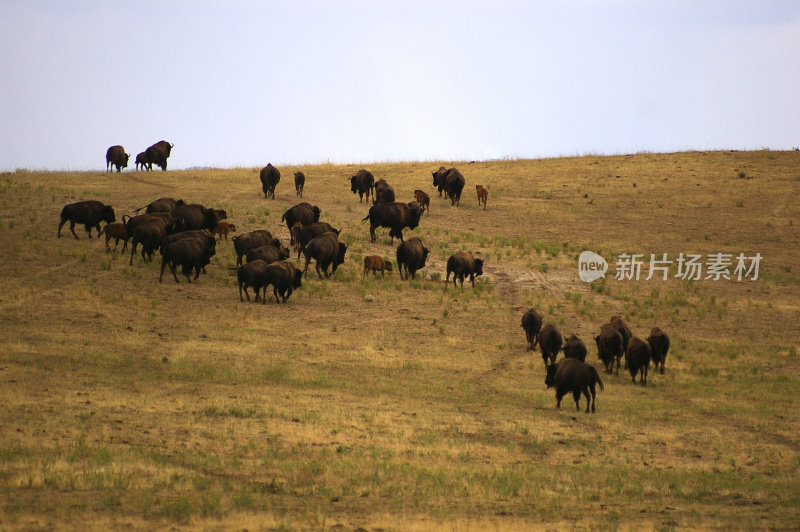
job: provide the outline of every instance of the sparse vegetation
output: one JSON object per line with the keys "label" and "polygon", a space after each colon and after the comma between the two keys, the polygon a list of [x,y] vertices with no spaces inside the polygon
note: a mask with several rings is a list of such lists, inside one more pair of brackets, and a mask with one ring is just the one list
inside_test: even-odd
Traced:
{"label": "sparse vegetation", "polygon": [[[227,209],[240,233],[263,227],[289,242],[279,216],[298,201],[289,182],[278,184],[275,200],[264,200],[257,173],[246,169],[107,174],[16,172],[1,176],[0,275],[0,382],[4,411],[0,432],[0,520],[4,529],[224,529],[275,530],[384,529],[389,530],[579,528],[669,529],[792,528],[800,521],[800,413],[797,309],[800,289],[791,243],[798,241],[797,153],[690,153],[457,163],[468,184],[491,186],[493,200],[485,211],[465,195],[458,209],[431,193],[432,212],[404,236],[419,236],[432,252],[415,280],[361,278],[363,255],[395,256],[385,229],[374,244],[361,220],[369,207],[350,192],[346,177],[364,166],[393,185],[399,201],[411,201],[414,187],[430,192],[431,163],[307,166],[304,200],[322,207],[322,220],[341,228],[349,256],[331,279],[318,280],[313,268],[287,304],[238,302],[230,241],[217,243],[217,254],[197,283],[157,282],[160,265],[106,252],[102,239],[55,238],[60,208],[70,201],[98,198],[114,206],[118,218],[164,194]],[[664,376],[651,370],[647,387],[633,386],[628,375],[601,375],[605,385],[593,417],[574,412],[568,396],[557,411],[553,391],[545,388],[540,353],[527,352],[519,317],[530,305],[567,334],[576,333],[589,347],[589,361],[599,368],[593,337],[612,314],[621,314],[641,339],[657,324],[673,338]],[[618,252],[651,254],[762,253],[759,280],[680,280],[673,264],[666,279],[617,280],[613,268]],[[487,259],[473,290],[443,286],[446,257],[462,248]],[[587,285],[577,277],[577,255],[587,248],[603,255],[611,266],[605,277]],[[731,167],[760,176],[758,192],[746,181],[731,187]]]}

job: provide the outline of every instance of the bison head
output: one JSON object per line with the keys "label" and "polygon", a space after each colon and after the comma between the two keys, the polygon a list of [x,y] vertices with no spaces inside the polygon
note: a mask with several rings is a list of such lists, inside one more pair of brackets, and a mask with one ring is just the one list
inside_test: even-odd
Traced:
{"label": "bison head", "polygon": [[347,250],[347,245],[340,242],[338,245],[338,251],[336,259],[333,263],[333,272],[335,272],[337,267],[344,262],[346,250]]}
{"label": "bison head", "polygon": [[111,206],[104,206],[102,216],[102,220],[108,223],[112,223],[116,220],[115,216],[115,212]]}
{"label": "bison head", "polygon": [[475,272],[474,272],[476,276],[479,276],[483,274],[483,267],[484,261],[485,260],[476,258],[474,261],[475,267]]}
{"label": "bison head", "polygon": [[303,274],[302,270],[296,269],[294,272],[293,284],[293,288],[296,289],[300,288]]}
{"label": "bison head", "polygon": [[555,384],[555,380],[557,368],[557,364],[551,364],[547,366],[547,371],[545,379],[545,383],[548,389]]}
{"label": "bison head", "polygon": [[351,186],[351,190],[354,194],[358,192],[357,176],[353,176],[350,178]]}

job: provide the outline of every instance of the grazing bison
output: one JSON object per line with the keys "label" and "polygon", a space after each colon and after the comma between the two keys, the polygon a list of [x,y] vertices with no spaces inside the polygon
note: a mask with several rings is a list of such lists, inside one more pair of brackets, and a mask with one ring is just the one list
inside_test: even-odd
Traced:
{"label": "grazing bison", "polygon": [[611,327],[618,331],[621,335],[623,339],[623,353],[627,353],[630,338],[633,336],[630,329],[624,321],[619,315],[614,315],[616,316],[612,316],[609,323]]}
{"label": "grazing bison", "polygon": [[447,263],[446,285],[452,272],[453,276],[453,282],[455,288],[457,278],[461,283],[463,289],[464,278],[468,275],[470,279],[471,283],[474,289],[474,278],[483,274],[483,259],[478,259],[473,256],[471,252],[460,251],[449,257]]}
{"label": "grazing bison", "polygon": [[375,278],[376,275],[379,270],[383,279],[384,271],[388,271],[391,277],[392,269],[392,265],[390,261],[386,261],[381,257],[377,255],[369,255],[364,257],[364,267],[362,276],[362,280],[370,270]]}
{"label": "grazing bison", "polygon": [[209,264],[211,259],[215,254],[215,239],[209,235],[205,234],[192,237],[186,237],[180,238],[182,235],[171,235],[177,238],[173,241],[166,241],[161,249],[162,259],[159,282],[162,282],[163,272],[168,264],[176,283],[179,282],[176,272],[176,267],[180,265],[183,273],[187,278],[188,283],[192,281],[191,274],[194,269],[194,280],[196,281],[204,267]]}
{"label": "grazing bison", "polygon": [[328,232],[333,232],[338,236],[342,229],[336,229],[327,222],[317,222],[306,225],[296,222],[293,226],[291,232],[291,236],[298,253],[298,261],[305,246],[314,238]]}
{"label": "grazing bison", "polygon": [[145,157],[151,169],[153,163],[162,168],[162,171],[166,171],[167,167],[167,160],[171,153],[171,149],[175,146],[164,140],[162,140],[147,148],[145,152]]}
{"label": "grazing bison", "polygon": [[219,220],[226,219],[227,215],[226,211],[206,207],[199,204],[184,204],[176,207],[170,212],[175,221],[176,228],[182,231],[191,230],[204,230],[213,231]]}
{"label": "grazing bison", "polygon": [[115,246],[114,251],[116,251],[118,244],[120,240],[127,241],[128,235],[124,223],[120,222],[116,222],[105,225],[103,229],[103,233],[105,236],[105,245],[107,253],[111,252],[109,242],[112,238],[115,239]]}
{"label": "grazing bison", "polygon": [[603,324],[599,335],[594,338],[596,342],[598,350],[598,358],[602,361],[605,366],[607,374],[611,374],[614,368],[614,363],[616,360],[616,375],[618,375],[623,353],[623,338],[619,331],[615,329],[609,324]]}
{"label": "grazing bison", "polygon": [[91,227],[97,228],[97,237],[99,238],[101,234],[100,222],[113,223],[116,219],[113,208],[96,200],[87,200],[65,205],[62,209],[57,234],[59,239],[61,236],[61,229],[66,222],[70,222],[69,228],[75,239],[79,239],[74,230],[76,223],[83,224],[88,235],[91,239]]}
{"label": "grazing bison", "polygon": [[430,205],[430,196],[423,191],[419,189],[415,189],[414,192],[415,201],[420,204],[422,213],[423,212],[427,211],[429,215]]}
{"label": "grazing bison", "polygon": [[375,229],[378,227],[385,227],[390,229],[391,243],[395,237],[403,241],[402,229],[407,228],[413,230],[418,226],[421,213],[421,206],[416,202],[407,203],[395,202],[390,204],[374,205],[370,208],[367,216],[362,219],[362,222],[370,220],[370,235],[373,242],[376,240]]}
{"label": "grazing bison", "polygon": [[567,393],[572,393],[578,411],[580,411],[579,401],[582,393],[585,397],[587,402],[585,413],[595,412],[596,385],[599,384],[600,390],[604,390],[604,386],[596,369],[591,365],[575,358],[564,358],[557,364],[548,365],[545,381],[547,388],[556,387],[557,408],[560,408],[562,399]]}
{"label": "grazing bison", "polygon": [[262,185],[262,189],[265,198],[275,198],[275,188],[280,180],[280,171],[270,163],[262,169],[260,173],[260,178]]}
{"label": "grazing bison", "polygon": [[541,329],[538,335],[538,341],[545,367],[555,364],[558,352],[562,349],[562,336],[557,327],[551,324],[545,324]]}
{"label": "grazing bison", "polygon": [[644,386],[646,383],[652,354],[650,346],[637,337],[633,336],[630,340],[625,355],[626,362],[634,384],[636,383],[636,374],[640,372],[640,383]]}
{"label": "grazing bison", "polygon": [[266,245],[270,245],[280,249],[281,245],[280,239],[275,238],[268,230],[255,230],[232,238],[232,240],[237,257],[236,265],[240,266],[242,262],[242,257],[250,250]]}
{"label": "grazing bison", "polygon": [[444,166],[440,166],[438,170],[432,172],[433,180],[433,186],[437,188],[439,193],[440,198],[444,189],[444,182],[445,184],[444,176],[447,172],[447,170]]}
{"label": "grazing bison", "polygon": [[223,235],[226,241],[228,240],[228,234],[231,232],[235,232],[236,228],[235,224],[222,221],[218,221],[214,229],[211,230],[211,235],[216,236],[221,242]]}
{"label": "grazing bison", "polygon": [[572,358],[577,359],[584,363],[587,355],[587,349],[583,341],[574,334],[572,334],[565,342],[562,349],[564,353],[565,358]]}
{"label": "grazing bison", "polygon": [[246,288],[251,287],[255,290],[255,300],[258,301],[259,293],[266,285],[266,270],[268,265],[264,261],[258,260],[247,263],[239,267],[237,273],[237,280],[240,297],[240,301],[244,301],[242,294],[243,291],[249,302],[251,300]]}
{"label": "grazing bison", "polygon": [[265,279],[264,292],[262,298],[262,303],[265,303],[267,286],[272,285],[276,303],[280,303],[279,294],[284,304],[295,289],[301,288],[303,272],[296,268],[293,262],[285,260],[268,264],[265,273]]}
{"label": "grazing bison", "polygon": [[[414,279],[417,271],[424,267],[429,253],[429,249],[424,247],[420,239],[416,237],[412,237],[407,241],[400,243],[396,250],[396,258],[401,279]],[[403,274],[405,269],[405,277]]]}
{"label": "grazing bison", "polygon": [[106,155],[107,167],[106,172],[113,171],[115,165],[118,173],[122,170],[120,169],[127,167],[130,155],[126,153],[123,147],[119,145],[115,145],[108,148]]}
{"label": "grazing bison", "polygon": [[[304,226],[319,222],[321,211],[317,205],[313,206],[306,202],[302,202],[288,209],[282,215],[281,220],[286,222],[287,228],[291,235],[293,226],[299,221]],[[294,238],[292,235],[289,244],[294,244]]]}
{"label": "grazing bison", "polygon": [[394,190],[385,179],[379,179],[374,186],[374,199],[373,204],[377,205],[382,204],[386,204],[395,202],[395,194]]}
{"label": "grazing bison", "polygon": [[476,189],[479,207],[480,207],[481,203],[483,204],[484,210],[486,210],[486,205],[488,197],[488,190],[481,185],[476,185]]}
{"label": "grazing bison", "polygon": [[305,266],[303,272],[306,276],[309,264],[312,258],[316,260],[316,270],[320,279],[322,278],[320,267],[325,274],[325,278],[329,278],[328,267],[332,265],[332,273],[335,273],[338,266],[344,262],[345,255],[347,247],[344,243],[340,243],[336,234],[331,232],[327,232],[315,238],[308,243],[303,251],[305,258]]}
{"label": "grazing bison", "polygon": [[248,250],[245,255],[245,262],[251,262],[257,260],[262,260],[268,264],[289,258],[289,250],[283,246],[279,247],[275,247],[274,245],[264,245]]}
{"label": "grazing bison", "polygon": [[542,326],[542,319],[538,312],[533,308],[531,308],[522,315],[521,326],[524,329],[528,346],[526,350],[534,350],[538,341],[538,335]]}
{"label": "grazing bison", "polygon": [[368,170],[362,169],[355,175],[350,178],[351,186],[351,190],[354,194],[359,193],[360,202],[362,202],[365,194],[368,202],[371,196],[374,198],[373,187],[374,189],[374,176]]}
{"label": "grazing bison", "polygon": [[141,170],[143,171],[148,170],[146,171],[152,170],[152,163],[147,159],[146,152],[141,152],[136,155],[135,162],[135,167],[137,171]]}
{"label": "grazing bison", "polygon": [[302,198],[303,194],[304,187],[305,181],[305,176],[303,172],[298,171],[294,173],[294,180],[296,195],[297,196]]}
{"label": "grazing bison", "polygon": [[652,359],[654,363],[654,367],[659,370],[660,374],[665,374],[664,364],[670,345],[670,341],[669,336],[658,327],[652,327],[650,334],[646,339],[651,349]]}

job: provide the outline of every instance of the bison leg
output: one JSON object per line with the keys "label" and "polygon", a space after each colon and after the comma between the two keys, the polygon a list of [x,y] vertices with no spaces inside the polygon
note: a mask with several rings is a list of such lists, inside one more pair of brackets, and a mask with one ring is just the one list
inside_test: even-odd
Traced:
{"label": "bison leg", "polygon": [[556,392],[557,405],[558,406],[556,407],[560,409],[561,405],[561,401],[564,395],[564,394],[560,392]]}
{"label": "bison leg", "polygon": [[70,221],[70,230],[73,235],[75,239],[79,239],[79,238],[75,232],[74,229],[76,222],[74,221]]}
{"label": "bison leg", "polygon": [[163,278],[163,274],[167,264],[168,260],[166,257],[162,257],[162,261],[160,270],[159,283],[161,283]]}
{"label": "bison leg", "polygon": [[[578,389],[573,391],[573,396],[576,406],[576,410],[580,412],[579,399],[580,401],[581,390]],[[588,410],[588,401],[587,403],[587,412]]]}
{"label": "bison leg", "polygon": [[[243,286],[244,282],[239,281],[238,285],[240,297],[240,302],[243,302],[244,300],[242,296]],[[246,286],[245,285],[244,292],[247,296],[248,301],[250,300],[249,295],[250,294],[247,294]]]}
{"label": "bison leg", "polygon": [[371,242],[375,242],[376,238],[375,231],[375,226],[371,224],[370,227],[370,234]]}

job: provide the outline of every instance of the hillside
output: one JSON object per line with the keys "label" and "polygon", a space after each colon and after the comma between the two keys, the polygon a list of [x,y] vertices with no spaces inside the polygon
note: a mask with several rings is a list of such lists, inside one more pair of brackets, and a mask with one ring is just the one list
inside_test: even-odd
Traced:
{"label": "hillside", "polygon": [[[0,173],[0,346],[0,399],[5,406],[0,432],[0,529],[151,529],[379,530],[582,528],[788,528],[800,521],[800,362],[797,347],[800,331],[800,152],[689,152],[483,162],[386,163],[363,165],[394,187],[398,201],[412,201],[414,188],[431,195],[431,209],[405,237],[418,236],[431,251],[428,262],[413,281],[360,275],[365,254],[395,258],[386,228],[370,243],[366,207],[350,190],[349,179],[362,165],[282,166],[275,200],[263,199],[257,168],[111,173]],[[281,213],[302,200],[318,206],[348,246],[346,261],[331,279],[320,281],[312,270],[286,304],[239,302],[232,242],[219,241],[215,257],[197,283],[158,281],[160,255],[151,264],[118,252],[106,254],[103,240],[55,233],[64,204],[94,198],[113,206],[118,219],[164,195],[225,210],[237,233],[266,228],[289,244]],[[557,410],[539,352],[527,351],[520,316],[534,306],[547,322],[583,339],[605,385],[594,415],[576,411],[570,395]],[[651,368],[647,386],[634,385],[626,372],[608,376],[597,358],[594,337],[614,313],[622,315],[636,335],[644,339],[654,325],[668,332],[673,342],[663,376]],[[444,286],[446,258],[463,249],[485,259],[484,275],[462,289]],[[441,165],[457,166],[467,181],[459,207],[435,194],[430,173]],[[585,284],[578,276],[578,255],[589,249],[609,262],[606,278]],[[699,255],[705,267],[699,280],[677,278],[679,256]],[[623,255],[644,255],[640,279],[615,279]],[[713,254],[729,256],[728,278],[707,278]],[[761,257],[757,270],[738,280],[735,270],[738,256]],[[667,281],[658,273],[646,281],[651,254],[669,260]],[[307,175],[304,198],[296,198],[291,181],[297,169]],[[487,210],[477,207],[476,183],[489,188]]]}

